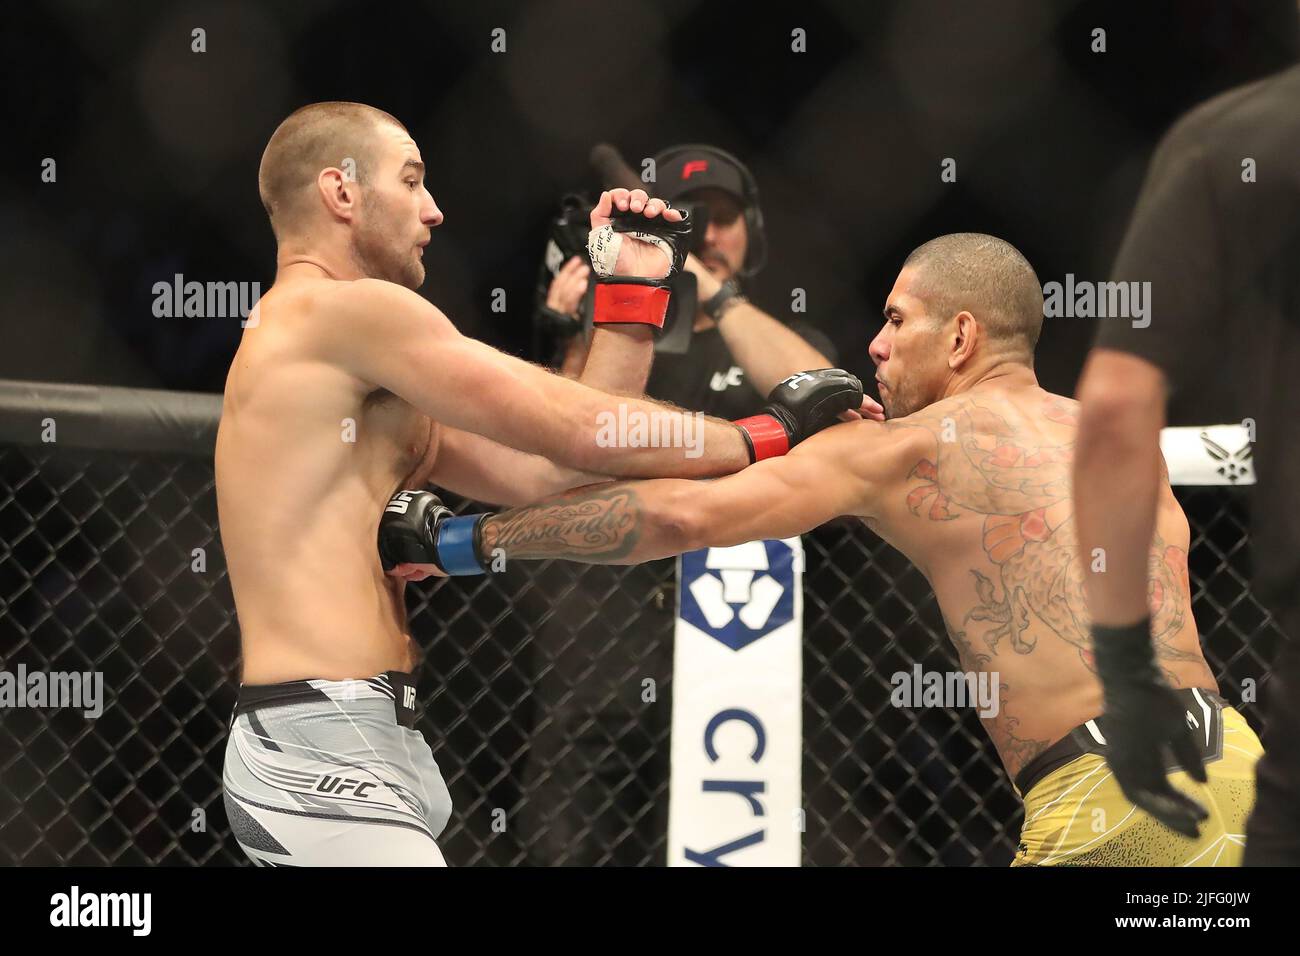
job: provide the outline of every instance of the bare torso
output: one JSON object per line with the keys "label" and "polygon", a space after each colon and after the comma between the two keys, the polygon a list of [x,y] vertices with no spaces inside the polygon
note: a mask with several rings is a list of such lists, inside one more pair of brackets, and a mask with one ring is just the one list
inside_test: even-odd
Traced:
{"label": "bare torso", "polygon": [[[898,484],[873,502],[870,526],[912,560],[932,584],[963,671],[997,673],[998,714],[982,720],[1011,776],[1074,727],[1102,713],[1101,687],[1094,672],[1071,501],[1070,472],[1077,426],[1077,402],[1034,388],[975,390],[940,401],[915,414],[889,423],[890,428],[922,430],[921,453]],[[1201,651],[1192,611],[1187,569],[1188,523],[1166,480],[1162,481],[1156,533],[1149,566],[1153,635],[1159,663],[1172,686],[1218,689]]]}
{"label": "bare torso", "polygon": [[336,281],[301,279],[273,287],[261,301],[259,323],[246,329],[227,378],[215,460],[220,527],[241,631],[244,683],[261,684],[308,678],[336,679],[369,677],[389,669],[408,670],[416,664],[416,650],[408,632],[401,582],[383,576],[375,541],[382,508],[396,489],[423,484],[431,470],[438,443],[438,426],[404,401],[364,383],[322,358],[314,345],[314,321]]}

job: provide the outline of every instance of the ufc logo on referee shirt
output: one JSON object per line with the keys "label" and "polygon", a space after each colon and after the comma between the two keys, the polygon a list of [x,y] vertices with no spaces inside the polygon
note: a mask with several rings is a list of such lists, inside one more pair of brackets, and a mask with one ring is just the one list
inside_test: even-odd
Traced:
{"label": "ufc logo on referee shirt", "polygon": [[403,690],[403,706],[409,709],[413,709],[415,705],[416,697],[415,687],[405,687]]}

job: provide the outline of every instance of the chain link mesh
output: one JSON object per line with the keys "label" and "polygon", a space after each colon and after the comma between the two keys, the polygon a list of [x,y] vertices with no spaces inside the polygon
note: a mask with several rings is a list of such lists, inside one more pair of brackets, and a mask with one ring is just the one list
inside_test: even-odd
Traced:
{"label": "chain link mesh", "polygon": [[[221,766],[226,730],[238,683],[238,634],[218,533],[212,462],[180,456],[88,453],[0,445],[0,666],[7,670],[102,671],[106,698],[102,716],[88,720],[79,710],[0,709],[0,863],[107,865],[245,863],[228,829],[221,798]],[[673,561],[630,568],[520,562],[498,576],[440,581],[407,589],[412,632],[426,651],[419,674],[425,732],[457,807],[440,843],[450,864],[663,864],[666,852],[674,585]],[[919,663],[928,670],[956,667],[929,585],[905,559],[857,523],[837,520],[805,537],[804,767],[805,864],[1005,865],[1015,851],[1021,808],[973,712],[891,707],[889,675]],[[1196,617],[1222,690],[1258,731],[1263,717],[1249,689],[1262,683],[1280,633],[1251,592],[1244,489],[1179,488],[1194,533],[1189,561]],[[642,700],[652,680],[655,702]]]}

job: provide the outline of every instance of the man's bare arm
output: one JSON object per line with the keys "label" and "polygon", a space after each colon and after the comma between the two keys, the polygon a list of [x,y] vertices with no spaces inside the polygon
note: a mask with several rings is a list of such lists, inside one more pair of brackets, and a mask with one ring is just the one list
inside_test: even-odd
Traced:
{"label": "man's bare arm", "polygon": [[754,540],[798,535],[841,515],[871,516],[881,493],[904,475],[909,454],[914,458],[924,434],[916,429],[894,429],[876,422],[864,421],[834,426],[803,443],[786,456],[761,462],[735,475],[709,482],[670,480],[613,483],[582,488],[556,498],[488,517],[482,523],[482,549],[485,554],[501,549],[507,560],[557,558],[587,563],[633,564],[704,547],[725,547]]}
{"label": "man's bare arm", "polygon": [[616,397],[569,380],[461,335],[438,309],[411,290],[380,280],[365,279],[342,285],[322,312],[320,336],[324,358],[377,388],[385,388],[439,422],[474,433],[579,470],[622,477],[676,476],[705,477],[735,472],[749,464],[749,449],[739,428],[719,419],[703,419],[701,454],[692,458],[680,447],[631,447],[599,440],[621,411],[647,416],[646,421],[663,421],[662,416],[691,414],[668,406],[628,397]]}
{"label": "man's bare arm", "polygon": [[[648,378],[654,353],[654,337],[650,327],[645,325],[610,325],[597,323],[586,362],[578,378],[583,384],[612,394],[641,396]],[[608,223],[616,210],[643,214],[649,221],[662,216],[673,221],[681,221],[681,211],[669,211],[663,201],[648,197],[642,189],[625,190],[604,191],[591,213],[590,220],[593,230]],[[638,248],[644,244],[628,240],[629,250],[620,253],[620,262],[625,258],[643,265],[633,274],[640,275],[667,276],[671,265],[662,251]],[[657,258],[663,259],[661,269]]]}
{"label": "man's bare arm", "polygon": [[733,356],[760,394],[764,394],[786,376],[797,370],[831,367],[832,362],[795,331],[749,302],[745,302],[728,309],[718,321],[719,330]]}
{"label": "man's bare arm", "polygon": [[[1165,420],[1164,373],[1143,359],[1121,352],[1099,349],[1090,355],[1076,395],[1081,405],[1073,475],[1075,517],[1086,593],[1093,622],[1105,626],[1125,626],[1144,619],[1150,613],[1147,601],[1149,552],[1155,531],[1161,476],[1160,432]],[[1097,548],[1105,555],[1105,573],[1092,572]]]}
{"label": "man's bare arm", "polygon": [[[832,362],[796,332],[752,303],[739,301],[725,310],[717,321],[719,331],[734,359],[743,370],[754,388],[761,394],[766,394],[780,381],[794,372],[831,366]],[[717,293],[721,285],[695,256],[688,256],[685,268],[696,275],[700,301],[707,301]]]}
{"label": "man's bare arm", "polygon": [[[444,427],[431,482],[474,500],[505,505],[523,504],[574,487],[608,480],[610,475],[599,475],[562,465],[548,458],[518,450],[472,432]],[[577,379],[584,385],[610,394],[642,397],[654,357],[654,337],[650,327],[634,325],[602,325],[595,328],[588,362]]]}
{"label": "man's bare arm", "polygon": [[507,447],[486,437],[458,429],[443,427],[435,464],[428,482],[483,503],[509,506],[526,504],[572,488],[609,480],[608,475],[597,475],[560,465],[546,458]]}
{"label": "man's bare arm", "polygon": [[654,354],[654,335],[648,326],[624,325],[618,326],[596,325],[586,362],[576,379],[584,385],[615,395],[642,396],[651,370]]}

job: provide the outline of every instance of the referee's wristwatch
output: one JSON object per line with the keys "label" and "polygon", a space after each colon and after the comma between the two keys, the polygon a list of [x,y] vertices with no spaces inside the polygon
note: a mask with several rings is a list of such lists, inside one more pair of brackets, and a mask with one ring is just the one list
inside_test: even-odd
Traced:
{"label": "referee's wristwatch", "polygon": [[733,279],[728,279],[712,297],[702,303],[701,308],[706,315],[715,320],[721,319],[725,313],[738,304],[749,301],[740,291],[738,283]]}

